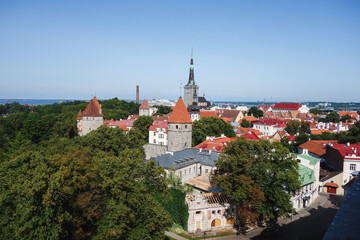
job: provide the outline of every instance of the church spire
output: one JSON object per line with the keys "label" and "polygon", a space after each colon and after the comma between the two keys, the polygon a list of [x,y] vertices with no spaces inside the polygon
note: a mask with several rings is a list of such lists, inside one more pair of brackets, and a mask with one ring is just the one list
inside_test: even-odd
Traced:
{"label": "church spire", "polygon": [[193,50],[191,50],[191,56],[190,65],[189,80],[187,85],[195,85],[194,77],[194,73],[193,60]]}

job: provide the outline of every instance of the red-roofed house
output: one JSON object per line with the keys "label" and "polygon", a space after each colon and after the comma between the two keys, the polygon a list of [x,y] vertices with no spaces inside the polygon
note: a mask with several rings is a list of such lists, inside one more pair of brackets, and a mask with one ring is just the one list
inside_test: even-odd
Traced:
{"label": "red-roofed house", "polygon": [[273,142],[280,142],[283,137],[288,136],[290,135],[287,132],[283,131],[277,131],[274,135],[270,137],[270,141]]}
{"label": "red-roofed house", "polygon": [[253,128],[258,130],[262,132],[264,135],[265,136],[272,136],[278,131],[284,131],[284,130],[286,127],[286,122],[282,120],[269,118],[264,118],[266,119],[263,119],[258,122],[253,123]]}
{"label": "red-roofed house", "polygon": [[218,152],[222,151],[224,146],[226,146],[228,143],[233,141],[237,139],[237,137],[234,137],[230,138],[223,135],[220,137],[214,137],[208,136],[205,141],[201,143],[194,147],[195,149],[210,150],[216,151]]}
{"label": "red-roofed house", "polygon": [[144,100],[140,106],[139,109],[139,115],[142,116],[151,116],[157,112],[157,108],[151,107],[149,106],[148,101],[149,100],[144,99]]}
{"label": "red-roofed house", "polygon": [[240,123],[245,120],[249,122],[250,123],[254,121],[258,121],[258,119],[256,117],[252,116],[246,116],[244,117],[239,120],[239,124]]}
{"label": "red-roofed house", "polygon": [[118,127],[123,129],[125,133],[126,132],[127,132],[133,127],[133,123],[137,120],[135,119],[123,119],[125,120],[114,121],[108,124],[108,126],[114,128]]}
{"label": "red-roofed house", "polygon": [[340,111],[338,112],[341,117],[343,117],[347,115],[348,115],[354,120],[359,120],[359,116],[357,112],[345,111]]}
{"label": "red-roofed house", "polygon": [[263,135],[263,133],[256,129],[250,128],[238,127],[234,128],[237,129],[236,134],[238,136],[244,136],[244,135],[253,133],[257,135],[260,139]]}
{"label": "red-roofed house", "polygon": [[80,136],[83,136],[96,129],[103,125],[103,116],[101,108],[101,106],[98,101],[96,97],[94,97],[89,103],[84,111],[84,112],[79,111],[77,118],[77,124],[78,132]]}
{"label": "red-roofed house", "polygon": [[301,105],[297,103],[276,103],[273,107],[273,112],[277,112],[292,111],[298,111],[301,107]]}
{"label": "red-roofed house", "polygon": [[272,105],[258,105],[258,109],[262,110],[264,112],[271,112],[272,110]]}
{"label": "red-roofed house", "polygon": [[231,122],[239,122],[240,119],[244,117],[243,112],[239,110],[225,109],[218,109],[217,111],[217,115],[221,118],[224,119],[226,119]]}
{"label": "red-roofed house", "polygon": [[167,147],[168,143],[168,138],[167,133],[168,129],[168,125],[167,121],[157,121],[157,120],[153,122],[153,123],[149,128],[149,143],[151,144],[166,145]]}
{"label": "red-roofed house", "polygon": [[204,110],[200,110],[200,119],[204,117],[213,117],[220,118],[217,116],[217,112],[215,111]]}
{"label": "red-roofed house", "polygon": [[349,181],[354,177],[354,174],[360,171],[360,156],[359,152],[360,148],[360,143],[352,144],[349,143],[345,144],[330,144],[326,146],[326,152],[325,157],[326,163],[335,168],[343,172],[343,180],[342,185],[346,184]]}

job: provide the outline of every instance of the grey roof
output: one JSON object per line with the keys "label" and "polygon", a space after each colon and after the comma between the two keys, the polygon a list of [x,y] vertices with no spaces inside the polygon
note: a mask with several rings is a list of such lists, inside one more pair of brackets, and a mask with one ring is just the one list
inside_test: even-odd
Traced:
{"label": "grey roof", "polygon": [[214,161],[218,159],[218,152],[202,150],[201,152],[199,149],[185,149],[173,153],[173,155],[169,153],[166,154],[155,158],[156,163],[166,169],[178,169],[197,163],[199,163],[203,165],[211,166],[215,166],[215,162]]}
{"label": "grey roof", "polygon": [[341,205],[341,206],[329,227],[323,239],[324,240],[351,239],[359,239],[360,235],[360,230],[359,226],[360,218],[360,177],[357,177],[354,182],[352,186]]}

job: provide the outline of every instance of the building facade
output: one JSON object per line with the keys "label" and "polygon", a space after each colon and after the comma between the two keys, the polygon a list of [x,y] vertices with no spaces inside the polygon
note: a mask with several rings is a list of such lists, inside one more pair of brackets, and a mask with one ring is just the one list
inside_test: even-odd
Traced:
{"label": "building facade", "polygon": [[101,108],[101,106],[98,101],[96,97],[94,97],[89,103],[84,111],[84,112],[79,111],[77,118],[77,123],[78,133],[81,137],[96,129],[103,125],[103,116]]}

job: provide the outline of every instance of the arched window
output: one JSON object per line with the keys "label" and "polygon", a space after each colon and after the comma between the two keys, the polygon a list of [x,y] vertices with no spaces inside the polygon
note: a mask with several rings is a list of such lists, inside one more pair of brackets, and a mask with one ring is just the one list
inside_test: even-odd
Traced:
{"label": "arched window", "polygon": [[215,219],[211,222],[211,227],[221,227],[221,220],[217,218]]}

